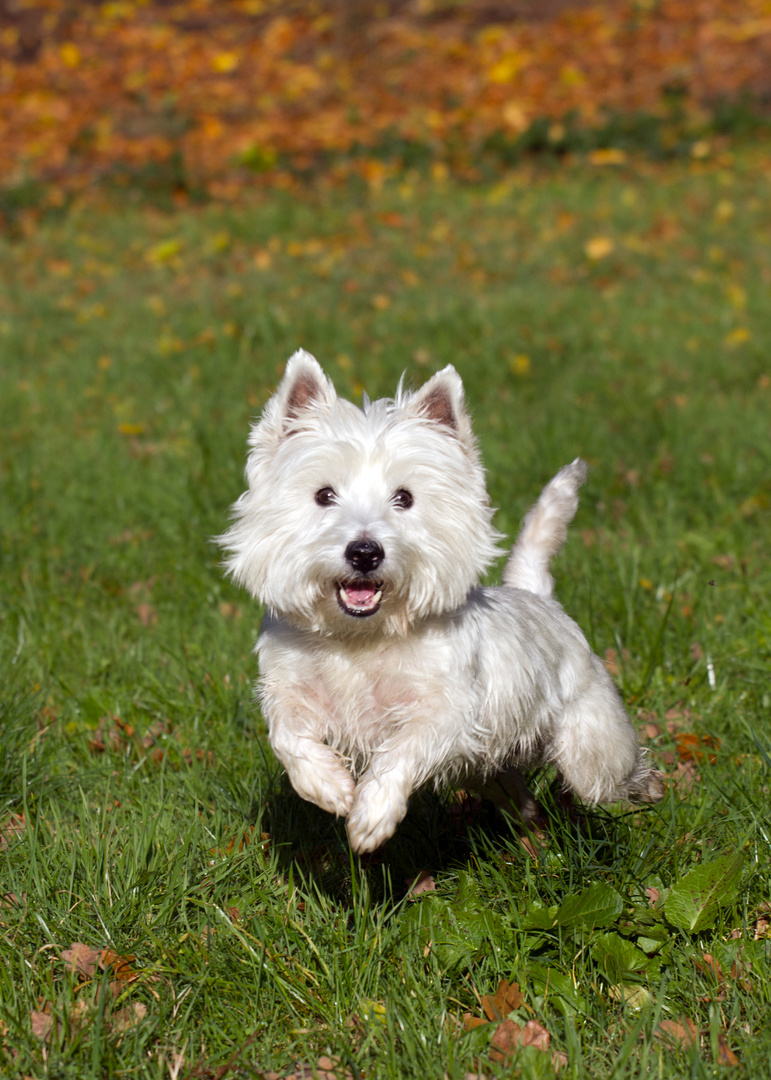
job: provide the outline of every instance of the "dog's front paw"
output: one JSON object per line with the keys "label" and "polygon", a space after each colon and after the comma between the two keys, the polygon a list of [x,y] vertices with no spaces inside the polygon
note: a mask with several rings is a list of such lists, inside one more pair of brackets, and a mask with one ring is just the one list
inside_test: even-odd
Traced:
{"label": "dog's front paw", "polygon": [[315,804],[322,809],[339,817],[346,817],[351,810],[354,801],[355,785],[353,778],[344,767],[336,763],[322,768],[317,763],[305,762],[302,767],[295,767],[288,771],[290,780],[295,791],[304,799]]}
{"label": "dog's front paw", "polygon": [[346,826],[351,846],[355,852],[362,854],[374,851],[390,838],[405,815],[407,808],[407,799],[397,785],[368,777],[357,786],[354,797],[353,807],[347,820]]}

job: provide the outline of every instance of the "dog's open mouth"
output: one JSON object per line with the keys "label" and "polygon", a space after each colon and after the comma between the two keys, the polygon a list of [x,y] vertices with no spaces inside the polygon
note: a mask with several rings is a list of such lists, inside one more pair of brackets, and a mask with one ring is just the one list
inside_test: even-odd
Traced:
{"label": "dog's open mouth", "polygon": [[361,579],[337,584],[337,598],[339,606],[347,614],[358,617],[363,617],[371,615],[377,612],[381,603],[383,592],[382,583],[365,579]]}

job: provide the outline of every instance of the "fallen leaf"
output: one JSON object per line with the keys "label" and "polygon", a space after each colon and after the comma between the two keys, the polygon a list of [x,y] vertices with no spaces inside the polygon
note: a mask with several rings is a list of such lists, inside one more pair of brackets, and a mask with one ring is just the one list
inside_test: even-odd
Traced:
{"label": "fallen leaf", "polygon": [[533,822],[529,822],[524,826],[524,830],[518,838],[521,846],[531,858],[538,859],[544,852],[548,845],[549,839],[547,834],[538,825]]}
{"label": "fallen leaf", "polygon": [[93,948],[83,943],[74,942],[68,950],[63,950],[60,955],[68,970],[88,978],[93,978],[100,964],[102,954],[102,950]]}
{"label": "fallen leaf", "polygon": [[111,968],[114,979],[118,984],[130,983],[139,978],[139,974],[130,965],[137,959],[132,955],[125,957],[121,956],[109,948],[105,948],[100,952],[99,965],[105,971]]}
{"label": "fallen leaf", "polygon": [[490,1059],[501,1063],[512,1055],[517,1046],[532,1046],[537,1050],[548,1051],[550,1043],[550,1036],[548,1031],[535,1020],[529,1020],[523,1027],[508,1018],[498,1024],[491,1042]]}
{"label": "fallen leaf", "polygon": [[694,786],[701,781],[701,774],[697,771],[695,763],[692,760],[687,762],[678,762],[672,775],[672,782],[674,787],[681,793],[688,793],[693,790]]}
{"label": "fallen leaf", "polygon": [[526,1046],[534,1046],[536,1049],[544,1051],[548,1050],[550,1045],[550,1034],[544,1027],[534,1020],[529,1020],[525,1025],[522,1032],[521,1041],[521,1045]]}
{"label": "fallen leaf", "polygon": [[142,602],[136,606],[135,611],[143,626],[146,627],[156,624],[158,620],[157,612],[154,606],[148,602]]}
{"label": "fallen leaf", "polygon": [[7,846],[11,841],[16,839],[22,835],[26,829],[26,822],[24,814],[13,814],[0,823],[0,848]]}
{"label": "fallen leaf", "polygon": [[495,995],[484,995],[481,1000],[483,1010],[489,1021],[493,1022],[502,1020],[522,1005],[524,999],[518,983],[511,984],[505,979],[500,981]]}
{"label": "fallen leaf", "polygon": [[111,1026],[115,1031],[124,1032],[135,1026],[147,1016],[147,1006],[141,1002],[131,1002],[131,1003],[115,1011],[111,1018]]}
{"label": "fallen leaf", "polygon": [[409,898],[413,899],[422,894],[428,892],[435,891],[436,887],[434,878],[427,871],[421,871],[414,880],[410,879],[405,879],[405,883],[409,886],[408,893]]}
{"label": "fallen leaf", "polygon": [[30,1012],[31,1026],[33,1037],[43,1040],[47,1039],[53,1025],[53,1016],[49,1013],[34,1010]]}
{"label": "fallen leaf", "polygon": [[701,960],[694,958],[695,965],[698,972],[703,975],[710,975],[718,984],[724,982],[724,976],[720,964],[711,954],[704,953]]}
{"label": "fallen leaf", "polygon": [[727,1044],[725,1037],[722,1032],[718,1034],[718,1063],[722,1065],[731,1066],[737,1066],[739,1061],[736,1055]]}
{"label": "fallen leaf", "polygon": [[698,1034],[696,1024],[690,1018],[682,1017],[678,1020],[664,1020],[658,1024],[655,1034],[656,1038],[675,1049],[690,1049],[698,1044]]}
{"label": "fallen leaf", "polygon": [[502,1062],[511,1055],[521,1040],[523,1029],[518,1023],[509,1019],[505,1019],[498,1024],[491,1041],[491,1049],[489,1055],[492,1060]]}
{"label": "fallen leaf", "polygon": [[681,732],[676,735],[679,758],[683,761],[703,761],[706,756],[713,765],[716,761],[716,755],[712,753],[707,754],[704,748],[716,751],[720,746],[720,740],[707,734],[701,735],[691,732]]}

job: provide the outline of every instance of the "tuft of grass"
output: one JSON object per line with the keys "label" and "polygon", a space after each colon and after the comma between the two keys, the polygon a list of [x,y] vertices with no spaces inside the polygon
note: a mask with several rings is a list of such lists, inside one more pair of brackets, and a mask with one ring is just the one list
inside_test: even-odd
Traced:
{"label": "tuft of grass", "polygon": [[[771,335],[768,181],[765,158],[749,150],[721,160],[513,171],[494,184],[471,187],[409,171],[385,185],[257,195],[242,205],[169,209],[77,203],[59,218],[0,242],[0,665],[0,1071],[7,1076],[216,1078],[292,1074],[332,1057],[354,1077],[505,1075],[590,1077],[705,1077],[729,1068],[754,1078],[769,1075],[769,682],[769,363],[764,343]],[[662,806],[633,814],[623,807],[565,811],[545,774],[537,780],[549,826],[542,844],[524,839],[483,806],[423,792],[385,850],[364,861],[351,857],[342,824],[296,798],[280,775],[250,696],[260,611],[222,576],[214,542],[240,489],[248,422],[264,404],[296,346],[314,351],[347,396],[391,394],[403,370],[414,383],[450,362],[463,374],[501,530],[511,535],[546,479],[579,453],[592,467],[570,542],[558,565],[558,594],[615,672],[634,720],[672,786]],[[528,1045],[496,1058],[496,1022],[473,1026],[502,980],[519,983],[523,997],[509,1019],[548,1031],[550,1052]],[[65,956],[75,942],[96,951],[93,970],[77,971]],[[437,886],[413,901],[407,889],[424,870]]]}

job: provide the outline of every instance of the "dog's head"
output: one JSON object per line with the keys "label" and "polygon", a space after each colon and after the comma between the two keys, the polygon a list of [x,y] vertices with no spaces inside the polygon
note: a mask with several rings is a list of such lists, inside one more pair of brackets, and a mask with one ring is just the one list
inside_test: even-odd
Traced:
{"label": "dog's head", "polygon": [[229,573],[272,611],[300,626],[330,634],[406,633],[413,622],[459,608],[483,571],[499,553],[480,459],[465,406],[462,383],[452,366],[443,369],[414,394],[399,389],[394,400],[365,401],[362,409],[339,397],[312,355],[300,350],[290,358],[283,380],[252,431],[246,473],[249,487],[233,507],[235,522],[219,541],[229,554],[226,563]]}

